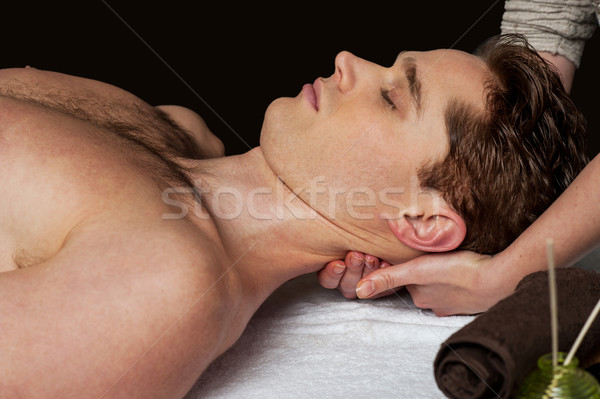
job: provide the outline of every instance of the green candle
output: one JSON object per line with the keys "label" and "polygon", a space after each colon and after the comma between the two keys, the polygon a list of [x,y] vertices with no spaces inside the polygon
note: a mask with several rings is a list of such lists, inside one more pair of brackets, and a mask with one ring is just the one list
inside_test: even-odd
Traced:
{"label": "green candle", "polygon": [[577,358],[573,357],[571,361],[566,365],[563,363],[567,355],[563,352],[558,352],[557,357],[557,365],[553,367],[552,357],[552,353],[545,354],[538,359],[538,369],[534,370],[525,380],[520,389],[517,396],[518,399],[549,398],[595,399],[600,399],[600,385],[596,379],[588,372],[578,367],[579,362]]}

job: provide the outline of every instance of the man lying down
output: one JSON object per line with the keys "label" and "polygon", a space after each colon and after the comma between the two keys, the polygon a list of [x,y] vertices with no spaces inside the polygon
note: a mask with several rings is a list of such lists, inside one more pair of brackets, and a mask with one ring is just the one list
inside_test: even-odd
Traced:
{"label": "man lying down", "polygon": [[183,397],[209,363],[234,343],[259,305],[282,283],[302,274],[314,272],[353,249],[399,263],[427,252],[448,251],[465,246],[480,251],[502,249],[552,202],[584,165],[582,117],[561,87],[559,78],[517,37],[499,37],[487,42],[476,56],[453,50],[401,53],[391,67],[381,67],[344,51],[336,56],[334,74],[304,86],[297,97],[276,99],[266,110],[259,147],[239,156],[223,157],[222,146],[194,112],[174,106],[153,107],[121,89],[99,82],[31,68],[0,70],[0,182],[4,192],[0,199],[0,391],[3,397]]}

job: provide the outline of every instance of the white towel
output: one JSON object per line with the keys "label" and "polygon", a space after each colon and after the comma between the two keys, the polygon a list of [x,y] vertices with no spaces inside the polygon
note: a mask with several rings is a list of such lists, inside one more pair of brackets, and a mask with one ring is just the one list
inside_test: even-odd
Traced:
{"label": "white towel", "polygon": [[347,300],[336,291],[326,290],[318,285],[315,275],[306,275],[288,282],[273,294],[255,314],[239,341],[228,351],[215,360],[184,399],[224,398],[231,399],[299,398],[342,399],[369,397],[378,399],[391,398],[427,399],[444,397],[434,381],[433,362],[442,342],[457,330],[473,320],[472,316],[437,317],[431,312],[417,309],[406,292],[375,300]]}

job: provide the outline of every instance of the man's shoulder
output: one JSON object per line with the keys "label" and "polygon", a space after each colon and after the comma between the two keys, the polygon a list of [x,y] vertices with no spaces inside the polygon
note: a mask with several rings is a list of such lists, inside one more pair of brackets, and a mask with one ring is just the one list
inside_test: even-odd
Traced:
{"label": "man's shoulder", "polygon": [[85,247],[91,246],[100,247],[105,246],[115,252],[131,258],[145,259],[149,262],[161,260],[167,263],[173,263],[177,261],[186,261],[197,262],[214,256],[218,258],[219,254],[224,254],[219,236],[212,233],[214,228],[210,220],[206,220],[206,225],[199,225],[186,218],[172,220],[163,218],[160,212],[165,210],[158,207],[154,209],[153,205],[141,208],[137,207],[132,208],[130,213],[124,208],[114,212],[106,212],[91,216],[72,229],[65,244],[75,245]]}
{"label": "man's shoulder", "polygon": [[165,290],[176,289],[181,293],[187,289],[191,293],[206,288],[221,278],[229,260],[217,236],[212,235],[209,227],[201,228],[187,220],[163,220],[153,217],[145,218],[141,215],[129,217],[122,215],[110,219],[94,218],[81,224],[71,231],[61,250],[47,263],[51,266],[69,264],[74,273],[79,273],[79,269],[87,269],[137,284],[153,286],[157,284]]}

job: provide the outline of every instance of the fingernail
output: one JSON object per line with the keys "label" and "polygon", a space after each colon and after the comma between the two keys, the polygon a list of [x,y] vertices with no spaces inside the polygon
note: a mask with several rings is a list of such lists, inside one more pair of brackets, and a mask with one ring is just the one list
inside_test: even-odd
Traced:
{"label": "fingernail", "polygon": [[342,274],[345,270],[346,269],[345,265],[341,264],[336,264],[333,269],[333,272],[337,274]]}
{"label": "fingernail", "polygon": [[356,291],[357,295],[359,298],[363,298],[367,297],[374,292],[374,285],[372,281],[368,280],[360,283],[357,287]]}
{"label": "fingernail", "polygon": [[350,260],[351,265],[357,267],[361,265],[362,264],[362,260],[355,256],[356,255],[351,255]]}

